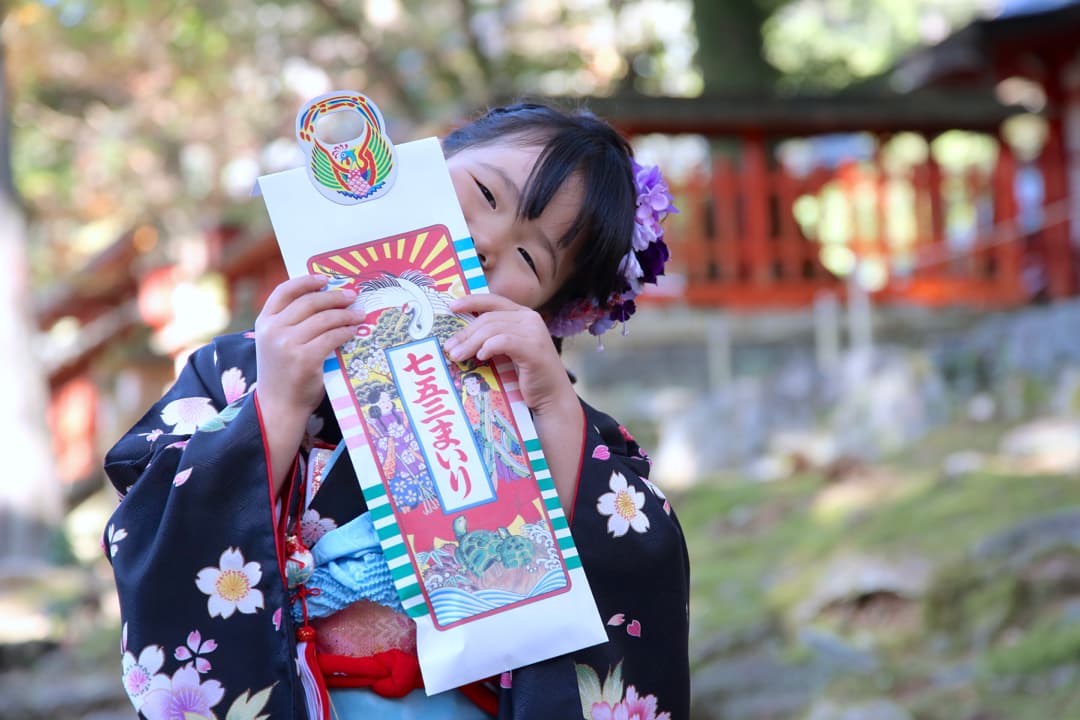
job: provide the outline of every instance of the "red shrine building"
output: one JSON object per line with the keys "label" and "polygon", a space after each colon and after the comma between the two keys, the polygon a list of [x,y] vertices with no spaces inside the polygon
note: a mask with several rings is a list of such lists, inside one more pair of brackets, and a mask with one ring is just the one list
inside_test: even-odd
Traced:
{"label": "red shrine building", "polygon": [[[770,99],[596,99],[590,106],[631,135],[695,135],[709,149],[708,160],[671,183],[682,212],[668,219],[672,283],[651,301],[749,312],[808,307],[823,291],[841,297],[853,278],[878,302],[999,309],[1070,297],[1078,292],[1077,251],[1080,238],[1080,4],[1044,1],[1041,9],[1010,2],[1000,16],[978,20],[937,44],[906,57],[892,73],[890,89],[857,90],[827,97]],[[50,414],[62,474],[73,496],[100,488],[95,448],[97,434],[111,437],[124,428],[98,427],[101,372],[117,376],[109,394],[128,393],[130,405],[146,407],[172,375],[170,358],[205,339],[194,334],[208,307],[219,309],[230,328],[250,325],[268,292],[286,276],[275,242],[269,235],[253,236],[238,228],[218,228],[206,234],[202,276],[188,277],[175,265],[147,268],[138,260],[160,240],[154,227],[138,227],[120,238],[66,285],[65,293],[41,303],[37,321],[45,330],[62,318],[74,319],[80,329],[75,349],[50,367]],[[1042,139],[1034,149],[1017,150],[1007,128],[1026,108],[1012,104],[1011,91],[1041,120]],[[955,162],[937,150],[959,130],[979,135],[990,149],[978,162]],[[123,370],[109,359],[123,345]],[[144,350],[150,338],[158,355]]]}

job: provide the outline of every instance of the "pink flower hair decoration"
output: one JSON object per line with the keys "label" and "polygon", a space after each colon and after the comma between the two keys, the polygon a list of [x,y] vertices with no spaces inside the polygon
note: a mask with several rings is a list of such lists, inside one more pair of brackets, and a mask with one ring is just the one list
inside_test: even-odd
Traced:
{"label": "pink flower hair decoration", "polygon": [[669,250],[664,241],[664,231],[661,223],[667,215],[679,213],[658,166],[644,167],[631,157],[633,177],[637,194],[635,220],[630,249],[623,258],[618,268],[621,278],[620,286],[602,303],[592,299],[578,299],[566,305],[548,323],[549,332],[556,337],[566,337],[588,330],[591,335],[599,336],[618,323],[622,321],[625,335],[625,323],[636,311],[635,299],[642,291],[645,284],[656,284],[670,256]]}

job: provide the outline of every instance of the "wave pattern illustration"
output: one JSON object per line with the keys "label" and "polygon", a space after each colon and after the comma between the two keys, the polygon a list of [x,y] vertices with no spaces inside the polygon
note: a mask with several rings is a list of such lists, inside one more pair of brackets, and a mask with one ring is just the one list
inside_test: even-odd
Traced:
{"label": "wave pattern illustration", "polygon": [[431,591],[429,597],[436,617],[441,625],[447,625],[506,606],[545,594],[565,587],[566,581],[565,576],[561,568],[546,573],[526,596],[501,589],[490,589],[469,592],[456,587],[444,587]]}

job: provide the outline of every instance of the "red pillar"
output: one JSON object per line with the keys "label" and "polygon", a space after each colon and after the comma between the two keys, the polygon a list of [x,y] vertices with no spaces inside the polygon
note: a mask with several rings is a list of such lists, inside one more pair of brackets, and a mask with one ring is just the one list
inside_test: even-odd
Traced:
{"label": "red pillar", "polygon": [[744,135],[742,153],[745,188],[745,209],[748,257],[751,283],[755,285],[768,285],[771,281],[772,244],[769,235],[769,203],[768,162],[764,136],[760,133],[749,133]]}
{"label": "red pillar", "polygon": [[999,132],[997,139],[999,147],[998,161],[993,172],[993,179],[994,235],[992,239],[997,242],[992,251],[996,261],[996,276],[994,280],[996,300],[1007,304],[1023,300],[1025,292],[1021,277],[1022,238],[1018,235],[1017,216],[1018,209],[1015,195],[1016,163],[1011,146]]}
{"label": "red pillar", "polygon": [[1077,290],[1072,249],[1069,234],[1068,213],[1067,209],[1069,194],[1064,133],[1064,113],[1066,101],[1063,85],[1063,61],[1050,56],[1047,60],[1047,74],[1044,86],[1047,97],[1047,107],[1048,135],[1039,160],[1040,169],[1044,177],[1046,217],[1047,224],[1043,232],[1048,269],[1048,283],[1051,297],[1056,299],[1069,296]]}

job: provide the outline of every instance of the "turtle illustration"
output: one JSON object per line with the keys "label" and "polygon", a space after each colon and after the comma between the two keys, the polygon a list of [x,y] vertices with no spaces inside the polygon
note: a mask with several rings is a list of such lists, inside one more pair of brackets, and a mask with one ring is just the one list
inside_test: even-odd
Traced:
{"label": "turtle illustration", "polygon": [[533,557],[534,551],[531,542],[526,538],[513,535],[504,527],[493,530],[480,529],[468,531],[466,517],[460,516],[453,521],[453,529],[459,543],[454,557],[462,566],[478,576],[482,574],[498,561],[508,568],[519,567],[529,562]]}
{"label": "turtle illustration", "polygon": [[512,535],[504,528],[499,528],[500,535],[505,534],[498,548],[499,559],[505,567],[509,569],[526,565],[534,558],[535,552],[532,542],[524,536]]}

